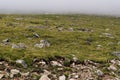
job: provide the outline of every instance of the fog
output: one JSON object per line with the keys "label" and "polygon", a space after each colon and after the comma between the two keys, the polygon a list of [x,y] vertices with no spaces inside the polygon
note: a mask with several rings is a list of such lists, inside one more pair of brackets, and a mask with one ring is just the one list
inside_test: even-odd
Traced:
{"label": "fog", "polygon": [[72,13],[79,14],[77,13],[88,14],[94,14],[111,15],[115,15],[120,16],[120,0],[0,0],[0,13],[12,13],[10,14],[15,13]]}

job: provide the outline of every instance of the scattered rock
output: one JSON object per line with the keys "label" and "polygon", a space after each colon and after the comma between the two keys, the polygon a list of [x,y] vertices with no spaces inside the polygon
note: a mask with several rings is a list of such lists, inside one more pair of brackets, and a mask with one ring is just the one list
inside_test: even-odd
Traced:
{"label": "scattered rock", "polygon": [[42,61],[39,62],[40,65],[46,65],[46,62],[42,60]]}
{"label": "scattered rock", "polygon": [[78,61],[78,59],[74,54],[73,56],[73,61],[76,62]]}
{"label": "scattered rock", "polygon": [[103,72],[101,70],[97,70],[96,72],[98,76],[103,76]]}
{"label": "scattered rock", "polygon": [[50,75],[52,73],[46,70],[44,70],[44,75]]}
{"label": "scattered rock", "polygon": [[111,63],[114,64],[117,62],[114,60],[110,60]]}
{"label": "scattered rock", "polygon": [[56,61],[52,61],[50,62],[52,66],[61,66],[63,65]]}
{"label": "scattered rock", "polygon": [[108,69],[111,70],[116,71],[117,69],[113,64],[109,66]]}
{"label": "scattered rock", "polygon": [[39,44],[35,44],[34,47],[42,48],[49,47],[50,47],[50,43],[46,40],[41,40]]}
{"label": "scattered rock", "polygon": [[78,77],[80,76],[76,74],[74,77],[76,79],[80,78]]}
{"label": "scattered rock", "polygon": [[35,38],[39,38],[40,37],[37,33],[33,33],[33,37]]}
{"label": "scattered rock", "polygon": [[69,31],[73,32],[75,30],[72,28],[68,28],[68,32]]}
{"label": "scattered rock", "polygon": [[103,36],[110,38],[115,38],[111,35],[113,34],[107,33],[102,33]]}
{"label": "scattered rock", "polygon": [[23,49],[27,48],[26,47],[24,43],[18,43],[19,48]]}
{"label": "scattered rock", "polygon": [[20,71],[16,69],[11,69],[10,74],[11,72],[10,77],[13,78],[14,76],[15,75],[16,75],[20,73]]}
{"label": "scattered rock", "polygon": [[27,65],[24,60],[16,60],[17,65],[18,64],[20,64],[25,68],[27,68]]}
{"label": "scattered rock", "polygon": [[34,47],[41,48],[43,48],[44,45],[42,44],[35,44]]}
{"label": "scattered rock", "polygon": [[[108,62],[110,66],[108,67],[106,66],[102,67],[100,66],[104,66],[103,65],[90,60],[86,60],[83,62],[78,63],[74,65],[74,67],[69,66],[72,64],[73,63],[69,63],[70,65],[66,66],[64,65],[63,67],[64,60],[66,60],[67,59],[62,60],[62,61],[57,58],[57,60],[52,61],[48,61],[48,62],[43,60],[42,58],[42,60],[38,58],[35,58],[34,63],[31,63],[34,65],[31,65],[30,69],[28,69],[24,70],[23,68],[7,64],[8,63],[4,61],[0,61],[0,65],[4,65],[2,66],[6,68],[0,70],[0,79],[6,80],[10,78],[13,79],[30,80],[96,80],[100,79],[101,80],[105,80],[109,79],[112,80],[117,79],[115,80],[120,80],[119,70],[120,60],[116,59],[115,59],[108,61]],[[24,60],[17,60],[16,62],[17,64],[21,64],[21,66],[24,62],[25,64]],[[100,70],[105,70],[105,68],[108,72],[106,73],[105,71],[104,73]],[[77,60],[75,57],[75,61],[74,64]],[[66,75],[60,75],[64,73]],[[36,65],[37,65],[37,67],[33,66]],[[45,66],[40,66],[40,65],[44,65]],[[108,69],[110,70],[107,70]]]}
{"label": "scattered rock", "polygon": [[0,78],[1,80],[4,76],[4,74],[0,74]]}
{"label": "scattered rock", "polygon": [[81,32],[93,32],[93,30],[86,28],[78,28],[77,30]]}
{"label": "scattered rock", "polygon": [[102,45],[97,45],[96,48],[98,50],[100,50],[102,47]]}
{"label": "scattered rock", "polygon": [[68,80],[76,80],[78,79],[71,78]]}
{"label": "scattered rock", "polygon": [[40,79],[38,80],[52,80],[46,75],[42,75]]}
{"label": "scattered rock", "polygon": [[20,74],[22,74],[20,75],[26,77],[30,75],[30,72],[24,73],[21,72]]}
{"label": "scattered rock", "polygon": [[120,61],[118,59],[117,61],[117,65],[120,67]]}
{"label": "scattered rock", "polygon": [[61,27],[59,27],[58,30],[60,32],[64,29]]}
{"label": "scattered rock", "polygon": [[12,44],[12,48],[15,49],[25,49],[27,47],[23,44],[25,43],[20,43],[16,44]]}
{"label": "scattered rock", "polygon": [[120,41],[116,44],[120,45]]}
{"label": "scattered rock", "polygon": [[7,38],[8,39],[4,39],[2,42],[6,45],[11,41]]}
{"label": "scattered rock", "polygon": [[18,49],[20,47],[18,45],[14,44],[12,44],[12,48],[14,49]]}
{"label": "scattered rock", "polygon": [[113,52],[110,54],[112,54],[119,58],[120,60],[120,52]]}
{"label": "scattered rock", "polygon": [[60,76],[59,75],[59,80],[66,80],[66,76],[64,75]]}

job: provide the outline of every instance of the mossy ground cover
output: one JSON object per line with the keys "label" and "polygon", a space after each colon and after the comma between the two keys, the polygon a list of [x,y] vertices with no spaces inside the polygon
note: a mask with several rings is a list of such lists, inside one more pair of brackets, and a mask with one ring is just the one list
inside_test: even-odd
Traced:
{"label": "mossy ground cover", "polygon": [[[24,60],[28,61],[32,60],[35,57],[47,59],[51,57],[58,56],[60,56],[68,58],[72,58],[72,55],[76,55],[79,59],[81,61],[87,59],[95,61],[100,61],[104,62],[111,59],[116,58],[115,56],[111,55],[111,52],[116,51],[120,51],[120,45],[116,44],[120,41],[120,18],[116,17],[99,16],[89,15],[2,15],[1,13],[0,18],[0,40],[2,44],[2,40],[6,39],[6,38],[10,39],[10,43],[16,43],[14,44],[21,43],[19,42],[23,43],[28,47],[25,49],[13,49],[12,50],[11,45],[1,45],[0,48],[0,58],[5,60],[12,61],[18,59],[26,59]],[[43,39],[47,40],[49,41],[51,45],[50,47],[42,48],[42,49],[34,47],[34,45]],[[112,34],[112,38],[106,37],[102,35],[102,33],[107,33]],[[33,38],[33,33],[36,33],[41,37],[37,38]],[[87,29],[92,31],[82,31],[79,29]],[[101,45],[101,49],[97,49],[97,45]],[[58,28],[63,28],[63,30],[58,32]],[[69,31],[68,29],[72,27],[74,31]],[[114,43],[109,45],[108,46],[109,43]],[[89,41],[89,43],[86,42]]]}

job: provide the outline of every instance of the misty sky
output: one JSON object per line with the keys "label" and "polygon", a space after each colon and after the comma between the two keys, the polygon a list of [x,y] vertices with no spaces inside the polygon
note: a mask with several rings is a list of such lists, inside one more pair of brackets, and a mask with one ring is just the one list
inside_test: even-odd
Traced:
{"label": "misty sky", "polygon": [[28,12],[40,12],[44,11],[49,12],[55,12],[59,13],[66,12],[81,13],[88,13],[95,14],[93,13],[100,14],[109,14],[120,15],[120,0],[0,0],[0,10],[19,10],[25,12],[23,11]]}

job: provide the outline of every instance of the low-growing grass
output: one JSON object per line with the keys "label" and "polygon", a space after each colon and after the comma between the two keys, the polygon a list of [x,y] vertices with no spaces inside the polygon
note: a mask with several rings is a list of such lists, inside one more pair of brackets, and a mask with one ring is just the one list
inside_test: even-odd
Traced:
{"label": "low-growing grass", "polygon": [[[88,59],[90,60],[104,62],[111,59],[116,58],[115,56],[111,55],[111,52],[120,50],[120,45],[116,44],[120,41],[120,18],[116,17],[99,16],[87,15],[2,15],[1,13],[0,18],[0,39],[1,43],[0,48],[0,58],[5,60],[12,61],[18,59],[24,59],[29,62],[31,60],[35,57],[47,59],[51,57],[58,56],[60,56],[68,58],[72,58],[72,55],[76,55],[79,59],[81,61]],[[15,44],[19,43],[23,43],[28,47],[25,49],[12,49],[10,44],[6,45],[2,45],[2,40],[6,39],[7,37],[10,41],[10,43],[15,43]],[[43,39],[47,40],[51,43],[50,47],[42,48],[42,49],[34,47],[35,44],[41,42],[39,41]],[[37,33],[40,37],[38,38],[33,38],[33,33]],[[112,35],[113,36],[107,37],[105,35],[101,35],[104,33],[108,33]],[[63,28],[63,30],[58,32],[58,28]],[[73,28],[73,32],[68,30],[69,28]],[[97,45],[101,45],[101,47],[97,47]],[[85,29],[86,30],[81,30],[81,29]]]}

